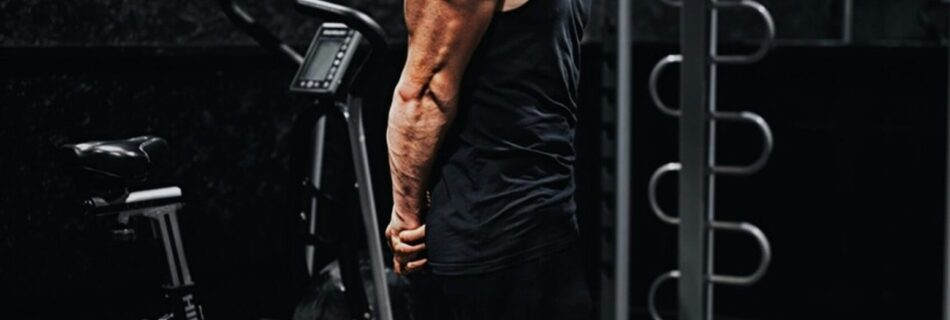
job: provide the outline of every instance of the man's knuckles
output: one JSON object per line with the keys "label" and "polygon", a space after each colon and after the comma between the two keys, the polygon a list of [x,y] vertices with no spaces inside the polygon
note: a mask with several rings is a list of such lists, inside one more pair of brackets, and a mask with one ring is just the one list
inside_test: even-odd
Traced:
{"label": "man's knuckles", "polygon": [[398,254],[405,255],[411,254],[412,252],[411,248],[405,245],[406,244],[398,243],[394,248],[394,252]]}
{"label": "man's knuckles", "polygon": [[425,249],[425,244],[410,245],[402,242],[395,242],[393,246],[394,252],[398,254],[412,254],[417,253]]}

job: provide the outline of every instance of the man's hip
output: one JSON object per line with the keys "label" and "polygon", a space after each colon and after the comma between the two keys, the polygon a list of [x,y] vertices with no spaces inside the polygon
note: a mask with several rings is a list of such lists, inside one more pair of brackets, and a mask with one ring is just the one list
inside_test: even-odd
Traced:
{"label": "man's hip", "polygon": [[575,244],[567,249],[526,261],[517,265],[487,273],[468,275],[439,275],[429,274],[416,276],[413,281],[416,304],[412,308],[417,320],[431,319],[448,320],[562,319],[567,320],[590,319],[592,310],[588,285],[585,276],[583,260]]}

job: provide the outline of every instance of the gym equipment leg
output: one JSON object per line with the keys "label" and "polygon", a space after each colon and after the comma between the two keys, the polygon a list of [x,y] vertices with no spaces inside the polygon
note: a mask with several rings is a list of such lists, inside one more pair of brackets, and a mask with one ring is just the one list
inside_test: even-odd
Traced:
{"label": "gym equipment leg", "polygon": [[355,172],[357,180],[361,208],[369,252],[373,281],[375,288],[376,298],[374,311],[377,315],[377,319],[384,320],[392,320],[390,297],[385,274],[385,265],[383,260],[382,241],[380,234],[377,213],[374,201],[369,163],[365,143],[365,137],[362,119],[362,98],[352,97],[349,102],[337,105],[346,119]]}

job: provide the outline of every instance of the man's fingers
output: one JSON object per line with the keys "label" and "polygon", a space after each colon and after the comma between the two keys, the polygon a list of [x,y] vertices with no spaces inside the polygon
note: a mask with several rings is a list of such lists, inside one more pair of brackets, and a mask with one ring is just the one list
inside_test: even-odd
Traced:
{"label": "man's fingers", "polygon": [[415,260],[426,248],[424,241],[425,235],[425,225],[415,229],[401,231],[396,234],[387,229],[388,242],[393,252],[393,271],[399,275],[407,275],[420,270],[428,263],[426,258]]}
{"label": "man's fingers", "polygon": [[413,261],[403,264],[398,262],[394,260],[394,272],[399,275],[404,276],[413,273],[417,272],[423,269],[427,262],[427,259],[423,258],[423,259]]}
{"label": "man's fingers", "polygon": [[386,241],[389,246],[389,247],[393,252],[397,252],[395,250],[397,244],[402,243],[402,242],[396,234],[395,234],[387,236],[388,240],[389,241]]}
{"label": "man's fingers", "polygon": [[393,269],[396,274],[401,275],[403,274],[403,269],[401,265],[403,265],[395,258],[393,258]]}
{"label": "man's fingers", "polygon": [[423,257],[423,259],[412,261],[406,264],[406,271],[410,273],[416,271],[417,271],[423,267],[427,263],[427,259]]}
{"label": "man's fingers", "polygon": [[427,258],[417,260],[406,263],[402,263],[394,258],[393,262],[393,271],[398,275],[407,275],[422,270],[427,263]]}
{"label": "man's fingers", "polygon": [[414,245],[410,245],[400,241],[393,244],[393,251],[398,255],[409,255],[419,253],[425,249],[425,243],[421,243]]}
{"label": "man's fingers", "polygon": [[402,242],[411,243],[415,243],[421,241],[425,238],[426,230],[425,224],[420,227],[415,229],[409,230],[405,230],[397,234]]}

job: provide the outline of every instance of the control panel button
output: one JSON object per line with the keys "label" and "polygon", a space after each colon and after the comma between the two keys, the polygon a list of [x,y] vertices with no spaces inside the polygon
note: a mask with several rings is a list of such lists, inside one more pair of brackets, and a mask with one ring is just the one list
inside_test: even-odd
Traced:
{"label": "control panel button", "polygon": [[340,60],[334,60],[333,62],[333,66],[339,66],[340,64]]}

